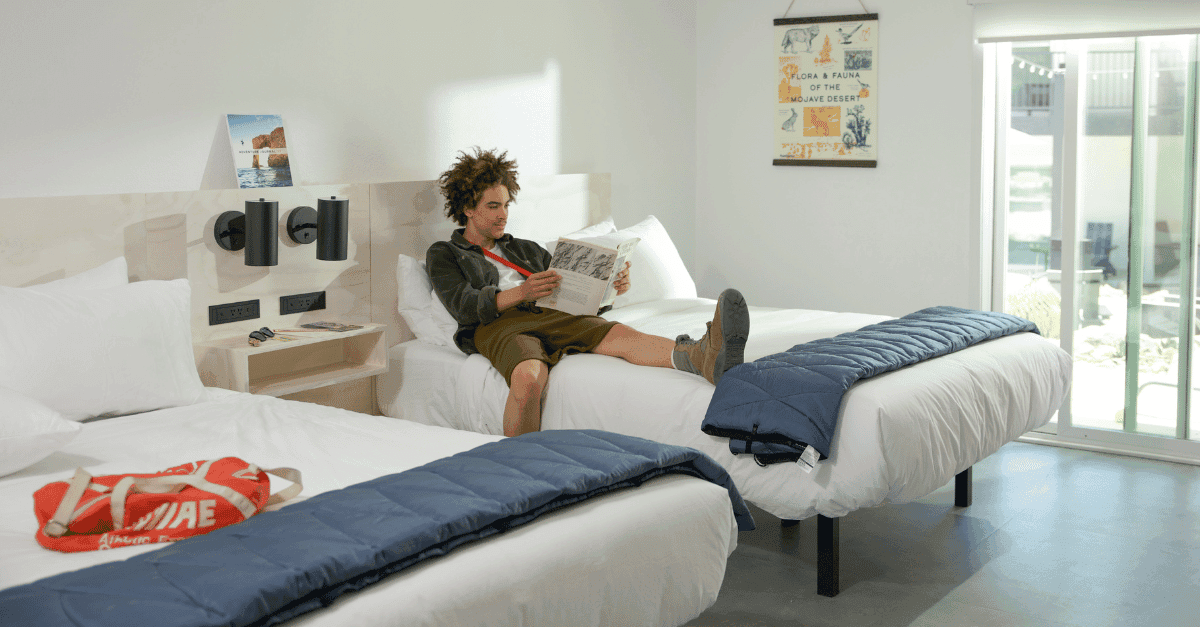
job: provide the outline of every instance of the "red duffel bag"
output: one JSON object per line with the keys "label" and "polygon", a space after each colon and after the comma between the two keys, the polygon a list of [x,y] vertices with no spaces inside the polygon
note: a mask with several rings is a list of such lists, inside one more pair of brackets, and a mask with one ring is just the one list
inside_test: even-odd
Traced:
{"label": "red duffel bag", "polygon": [[[39,525],[37,540],[43,547],[64,552],[76,552],[173,541],[204,533],[244,520],[268,507],[292,498],[302,490],[300,472],[292,468],[262,469],[235,456],[194,462],[150,474],[128,474],[93,477],[80,467],[70,482],[62,481],[48,484],[34,493],[35,510]],[[293,481],[292,485],[271,496],[268,473]]]}

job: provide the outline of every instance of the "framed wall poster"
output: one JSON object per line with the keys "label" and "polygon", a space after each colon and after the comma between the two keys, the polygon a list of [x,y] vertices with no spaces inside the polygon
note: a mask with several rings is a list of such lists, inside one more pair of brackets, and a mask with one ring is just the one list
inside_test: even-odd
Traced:
{"label": "framed wall poster", "polygon": [[774,117],[775,133],[773,165],[876,167],[877,72],[878,14],[867,14],[774,19],[773,62],[777,68],[777,91]]}

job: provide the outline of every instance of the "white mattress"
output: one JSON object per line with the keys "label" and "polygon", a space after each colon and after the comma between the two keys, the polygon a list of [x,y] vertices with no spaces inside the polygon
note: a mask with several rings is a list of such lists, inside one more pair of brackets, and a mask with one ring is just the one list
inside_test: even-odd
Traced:
{"label": "white mattress", "polygon": [[[1025,333],[992,340],[952,354],[858,382],[846,394],[832,442],[832,455],[808,475],[796,463],[761,467],[750,457],[730,454],[727,439],[706,435],[699,429],[714,388],[700,377],[668,369],[635,366],[616,358],[590,354],[567,356],[551,372],[542,422],[543,429],[597,428],[695,448],[712,456],[730,472],[744,498],[780,518],[801,519],[817,514],[838,518],[857,508],[913,501],[946,484],[953,476],[1024,433],[1048,422],[1063,401],[1070,381],[1071,359],[1063,350],[1038,335]],[[388,414],[418,420],[438,420],[437,424],[500,434],[507,387],[499,373],[480,355],[460,355],[458,372],[451,376],[449,363],[439,365],[443,380],[422,379],[421,389],[410,389],[406,405],[416,405],[423,394],[432,407],[412,414],[397,412]],[[750,361],[814,339],[836,335],[887,319],[883,316],[804,310],[751,307],[751,332],[744,357]],[[700,338],[716,302],[709,299],[674,299],[640,304],[611,311],[604,316],[645,332],[673,338],[681,332]],[[405,361],[403,371],[421,370],[425,348],[396,346],[391,355]],[[381,396],[379,405],[391,413],[393,405]]]}
{"label": "white mattress", "polygon": [[[389,349],[389,371],[376,377],[376,396],[380,410],[384,415],[403,418],[424,424],[497,435],[503,435],[502,419],[492,412],[485,415],[468,415],[456,409],[457,404],[470,402],[461,395],[474,395],[477,391],[460,389],[455,383],[467,357],[457,348],[431,344],[415,340],[398,344]],[[507,395],[508,388],[502,376],[498,378],[500,388],[485,390],[480,394],[489,398],[498,394]],[[489,378],[482,383],[493,388],[497,380]]]}
{"label": "white mattress", "polygon": [[[299,617],[291,625],[542,625],[683,624],[714,603],[724,575],[726,559],[736,545],[737,529],[726,490],[702,480],[683,476],[663,476],[636,488],[615,492],[545,516],[536,521],[402,571],[365,590],[342,597],[331,607]],[[499,438],[274,398],[210,389],[197,405],[88,423],[67,447],[25,470],[0,480],[0,589],[155,549],[153,545],[75,554],[56,553],[37,545],[32,493],[49,482],[68,479],[78,465],[95,475],[155,471],[189,461],[235,455],[264,467],[289,466],[303,471],[304,497],[413,467]]]}

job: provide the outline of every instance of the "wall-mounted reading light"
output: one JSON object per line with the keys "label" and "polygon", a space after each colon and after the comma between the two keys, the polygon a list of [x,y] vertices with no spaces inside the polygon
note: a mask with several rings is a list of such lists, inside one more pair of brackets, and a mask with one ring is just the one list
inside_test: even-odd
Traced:
{"label": "wall-mounted reading light", "polygon": [[347,259],[348,209],[348,199],[331,198],[318,198],[318,206],[316,210],[307,206],[296,207],[289,215],[287,227],[290,239],[299,244],[307,244],[317,240],[316,258],[319,260],[340,261]]}
{"label": "wall-mounted reading light", "polygon": [[260,198],[258,201],[245,201],[245,212],[226,211],[218,217],[214,226],[214,239],[224,250],[235,251],[245,249],[244,263],[248,266],[277,266],[278,203]]}

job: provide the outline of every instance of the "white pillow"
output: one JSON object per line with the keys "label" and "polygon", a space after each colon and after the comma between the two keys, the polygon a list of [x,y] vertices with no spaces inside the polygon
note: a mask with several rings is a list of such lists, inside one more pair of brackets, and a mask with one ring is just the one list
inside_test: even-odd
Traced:
{"label": "white pillow", "polygon": [[126,259],[122,256],[96,267],[79,273],[73,276],[36,285],[25,288],[41,291],[78,290],[91,289],[103,289],[128,285],[128,271]]}
{"label": "white pillow", "polygon": [[79,423],[65,420],[60,414],[35,400],[0,385],[0,476],[10,474],[34,464],[65,445],[78,434],[82,427]]}
{"label": "white pillow", "polygon": [[419,262],[408,255],[399,254],[396,271],[398,290],[398,311],[418,340],[435,345],[456,347],[453,337],[459,326],[434,292],[423,261]]}
{"label": "white pillow", "polygon": [[[603,221],[568,234],[560,236],[570,239],[576,239],[580,240],[593,237],[596,237],[615,232],[617,229],[613,220],[610,216]],[[557,245],[558,237],[543,244],[544,248],[553,253]]]}
{"label": "white pillow", "polygon": [[631,287],[626,293],[617,297],[614,308],[655,300],[675,298],[695,298],[697,293],[695,284],[665,229],[655,216],[651,215],[634,226],[602,236],[578,238],[615,248],[620,243],[635,236],[641,239],[630,257]]}
{"label": "white pillow", "polygon": [[196,368],[191,337],[190,287],[186,278],[170,281],[144,281],[114,288],[69,292],[0,287],[0,382],[18,392],[38,400],[72,421],[105,414],[124,414],[195,403],[204,391]]}

